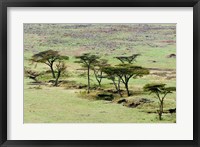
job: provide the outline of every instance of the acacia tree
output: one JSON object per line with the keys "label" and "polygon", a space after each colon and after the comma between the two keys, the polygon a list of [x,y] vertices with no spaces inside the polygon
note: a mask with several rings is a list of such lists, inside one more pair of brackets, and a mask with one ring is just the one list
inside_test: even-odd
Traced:
{"label": "acacia tree", "polygon": [[120,64],[122,65],[118,65],[116,68],[116,73],[121,80],[124,85],[127,92],[127,95],[130,96],[129,85],[129,80],[132,78],[142,77],[143,76],[149,74],[149,70],[140,66],[136,66],[129,64]]}
{"label": "acacia tree", "polygon": [[64,72],[66,70],[66,66],[64,62],[63,61],[59,61],[57,65],[56,63],[56,66],[57,74],[54,86],[58,86],[58,79],[60,78],[61,72]]}
{"label": "acacia tree", "polygon": [[139,54],[134,54],[130,56],[118,56],[114,58],[116,58],[122,62],[124,65],[125,63],[128,64],[126,63],[130,64],[134,62],[135,62],[137,57],[141,55]]}
{"label": "acacia tree", "polygon": [[114,85],[116,90],[121,97],[122,97],[120,86],[121,79],[120,78],[116,73],[118,72],[116,67],[108,66],[106,67],[105,67],[101,70],[105,73],[106,73],[108,79],[112,80],[113,84]]}
{"label": "acacia tree", "polygon": [[79,63],[81,63],[84,68],[86,68],[87,72],[87,79],[88,83],[87,88],[87,93],[91,92],[90,91],[90,70],[93,65],[95,65],[95,63],[97,63],[99,58],[100,58],[99,56],[88,54],[90,53],[86,53],[84,54],[79,56],[75,56],[77,57],[75,58],[79,60],[74,62]]}
{"label": "acacia tree", "polygon": [[152,93],[156,95],[159,101],[159,111],[158,109],[159,120],[163,120],[162,119],[164,100],[167,94],[172,93],[174,91],[176,91],[176,87],[166,87],[165,88],[166,84],[146,84],[143,89],[144,89],[144,91],[150,92],[151,95]]}
{"label": "acacia tree", "polygon": [[101,83],[103,78],[103,69],[104,67],[110,65],[106,62],[108,62],[108,60],[102,59],[100,60],[96,63],[95,64],[93,67],[94,74],[97,81],[99,85],[99,87],[101,87]]}
{"label": "acacia tree", "polygon": [[33,55],[31,59],[32,62],[41,63],[43,63],[49,66],[52,74],[53,79],[54,78],[56,78],[55,73],[53,67],[54,62],[58,60],[67,60],[70,58],[67,56],[62,56],[57,52],[59,51],[47,50],[45,51],[43,51]]}

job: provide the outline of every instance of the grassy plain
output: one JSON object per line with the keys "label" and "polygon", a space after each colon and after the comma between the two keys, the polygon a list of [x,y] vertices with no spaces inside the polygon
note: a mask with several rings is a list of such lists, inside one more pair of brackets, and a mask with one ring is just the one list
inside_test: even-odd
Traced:
{"label": "grassy plain", "polygon": [[[58,51],[62,54],[70,57],[66,62],[67,66],[67,70],[65,74],[60,77],[61,82],[59,87],[52,86],[49,80],[53,80],[50,73],[41,76],[37,79],[46,84],[34,84],[32,80],[24,76],[24,122],[27,123],[167,123],[172,123],[176,122],[176,114],[164,113],[162,122],[158,120],[158,114],[154,113],[158,108],[158,101],[156,97],[144,92],[142,88],[146,83],[165,83],[169,86],[176,86],[176,58],[170,58],[169,55],[176,54],[176,28],[175,24],[24,24],[24,66],[40,72],[50,70],[45,64],[31,64],[29,60],[33,54],[50,49]],[[77,85],[87,85],[86,75],[86,71],[78,70],[82,67],[78,63],[74,63],[75,57],[84,53],[96,54],[109,61],[110,64],[115,65],[121,62],[113,57],[121,55],[127,56],[138,53],[142,55],[137,58],[136,64],[150,69],[150,74],[141,78],[131,79],[129,85],[132,95],[127,99],[147,98],[153,101],[152,103],[146,103],[134,108],[130,108],[114,102],[120,97],[114,94],[115,98],[112,102],[108,101],[95,99],[96,94],[102,91],[95,88],[97,83],[92,72],[91,77],[91,92],[89,95],[85,93],[85,89],[78,89]],[[167,95],[164,105],[164,111],[176,107],[176,93]],[[102,79],[102,85],[103,91],[115,88],[108,79]],[[123,99],[128,97],[123,92]],[[121,87],[125,90],[123,86]]]}

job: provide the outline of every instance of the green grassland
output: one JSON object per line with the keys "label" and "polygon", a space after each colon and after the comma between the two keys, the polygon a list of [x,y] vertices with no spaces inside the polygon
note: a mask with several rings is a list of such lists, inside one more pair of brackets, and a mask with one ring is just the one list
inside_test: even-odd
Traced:
{"label": "green grassland", "polygon": [[[69,60],[66,61],[67,68],[66,71],[59,80],[61,81],[58,87],[54,87],[49,81],[53,79],[50,72],[37,78],[42,84],[33,83],[31,79],[24,77],[24,123],[176,123],[176,114],[164,113],[163,120],[159,121],[157,112],[158,106],[158,99],[153,95],[143,91],[143,85],[150,83],[164,83],[168,86],[172,86],[176,87],[176,58],[170,58],[169,54],[176,54],[176,24],[24,24],[24,67],[40,72],[44,72],[49,71],[49,67],[42,63],[34,64],[29,61],[32,55],[45,50],[52,50],[59,51],[60,54],[69,56]],[[84,53],[89,53],[97,55],[104,59],[107,59],[109,64],[116,65],[121,63],[115,57],[118,56],[129,56],[133,54],[142,54],[137,59],[135,64],[150,69],[150,74],[139,78],[130,80],[129,87],[132,95],[128,98],[123,91],[123,97],[131,100],[142,98],[147,98],[151,100],[151,103],[145,103],[135,108],[130,108],[116,102],[120,97],[114,93],[114,101],[98,100],[96,98],[97,93],[114,90],[114,87],[109,79],[103,79],[101,88],[97,88],[98,84],[91,70],[91,94],[86,94],[86,88],[77,88],[78,85],[87,85],[86,71],[81,70],[81,65],[75,62],[75,57]],[[165,111],[176,107],[176,92],[167,95],[164,104]],[[122,90],[125,90],[122,84]]]}

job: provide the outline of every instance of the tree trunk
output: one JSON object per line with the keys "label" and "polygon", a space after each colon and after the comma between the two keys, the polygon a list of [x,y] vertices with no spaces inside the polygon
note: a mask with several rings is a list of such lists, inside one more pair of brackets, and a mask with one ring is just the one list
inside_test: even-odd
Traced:
{"label": "tree trunk", "polygon": [[88,84],[87,93],[90,93],[90,66],[88,66]]}
{"label": "tree trunk", "polygon": [[130,96],[130,94],[128,86],[128,82],[125,83],[126,92],[127,90],[127,95]]}
{"label": "tree trunk", "polygon": [[120,96],[121,98],[122,96],[120,88],[120,78],[118,78],[118,92]]}
{"label": "tree trunk", "polygon": [[118,88],[114,80],[112,80],[116,90],[117,90],[118,93]]}
{"label": "tree trunk", "polygon": [[38,82],[37,78],[34,78],[35,82],[38,83]]}
{"label": "tree trunk", "polygon": [[52,73],[52,77],[55,78],[56,78],[55,75],[53,68],[53,64],[51,64],[50,67]]}
{"label": "tree trunk", "polygon": [[54,86],[58,86],[58,80],[60,76],[61,71],[58,71],[58,74],[56,78]]}
{"label": "tree trunk", "polygon": [[102,73],[104,72],[100,71],[100,76],[98,81],[99,85],[99,87],[101,87],[102,75]]}
{"label": "tree trunk", "polygon": [[95,68],[94,70],[94,74],[100,88],[101,86],[102,75],[102,71],[100,74],[101,77],[98,77],[98,71],[95,71]]}
{"label": "tree trunk", "polygon": [[35,78],[37,77],[29,76],[29,78],[33,80],[37,83],[39,81]]}
{"label": "tree trunk", "polygon": [[162,120],[163,107],[163,101],[160,101],[160,105],[159,116],[159,120]]}
{"label": "tree trunk", "polygon": [[101,87],[101,80],[98,80],[99,87]]}
{"label": "tree trunk", "polygon": [[115,87],[115,88],[120,96],[121,98],[122,96],[122,95],[120,91],[119,82],[118,85],[116,84],[114,79],[112,79],[113,83]]}

